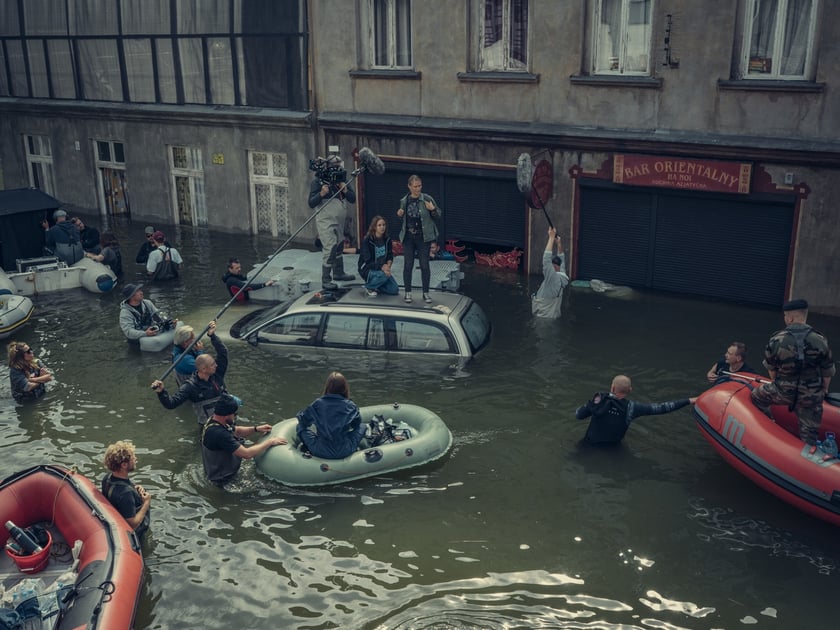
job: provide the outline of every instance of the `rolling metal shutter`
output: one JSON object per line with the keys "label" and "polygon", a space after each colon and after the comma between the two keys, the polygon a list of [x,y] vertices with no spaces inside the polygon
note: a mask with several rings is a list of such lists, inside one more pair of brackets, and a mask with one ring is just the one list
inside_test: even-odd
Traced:
{"label": "rolling metal shutter", "polygon": [[706,296],[733,301],[777,305],[783,301],[789,257],[794,205],[793,198],[782,196],[743,196],[644,189],[636,190],[609,184],[582,185],[578,251],[578,276],[582,279],[599,279],[610,283]]}
{"label": "rolling metal shutter", "polygon": [[402,220],[396,216],[400,199],[408,192],[407,180],[412,173],[419,175],[423,181],[423,192],[433,196],[444,211],[438,227],[442,240],[453,239],[474,243],[496,245],[503,248],[524,247],[526,240],[527,205],[516,185],[515,174],[496,170],[412,165],[388,164],[385,175],[364,177],[364,208],[361,222],[363,235],[373,216],[380,214],[386,218],[391,238],[398,238]]}

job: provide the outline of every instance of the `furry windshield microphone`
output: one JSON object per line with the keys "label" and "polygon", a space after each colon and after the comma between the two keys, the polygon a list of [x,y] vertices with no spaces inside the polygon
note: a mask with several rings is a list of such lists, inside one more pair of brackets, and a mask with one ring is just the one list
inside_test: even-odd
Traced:
{"label": "furry windshield microphone", "polygon": [[532,178],[533,174],[531,158],[528,153],[521,153],[518,159],[517,166],[517,186],[521,193],[526,194],[530,194],[532,187]]}
{"label": "furry windshield microphone", "polygon": [[385,173],[385,166],[381,159],[371,150],[366,147],[364,147],[359,150],[360,173],[362,171],[368,172],[374,175],[381,175]]}

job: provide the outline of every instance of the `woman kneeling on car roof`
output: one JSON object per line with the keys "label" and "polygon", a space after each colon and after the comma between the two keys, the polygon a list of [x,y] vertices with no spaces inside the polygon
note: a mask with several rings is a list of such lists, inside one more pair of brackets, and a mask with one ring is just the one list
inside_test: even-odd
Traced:
{"label": "woman kneeling on car roof", "polygon": [[297,414],[298,421],[297,434],[313,456],[328,459],[341,459],[350,455],[358,449],[359,443],[365,435],[365,428],[361,422],[361,415],[358,407],[350,398],[349,386],[344,376],[338,372],[331,372],[326,381],[323,395]]}
{"label": "woman kneeling on car roof", "polygon": [[392,240],[387,234],[387,224],[385,218],[378,215],[373,217],[368,231],[361,245],[359,254],[358,269],[361,276],[365,281],[364,286],[369,297],[374,297],[380,293],[396,296],[399,292],[399,287],[391,272],[393,257]]}

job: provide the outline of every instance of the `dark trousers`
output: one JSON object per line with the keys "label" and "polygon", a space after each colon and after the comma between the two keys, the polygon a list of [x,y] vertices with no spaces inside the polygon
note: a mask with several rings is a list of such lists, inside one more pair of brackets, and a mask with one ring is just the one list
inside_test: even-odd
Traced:
{"label": "dark trousers", "polygon": [[404,264],[403,277],[405,292],[411,292],[412,288],[412,277],[415,257],[416,255],[419,259],[421,273],[422,293],[429,293],[430,277],[430,267],[429,263],[431,242],[424,242],[422,234],[413,234],[407,231],[403,242],[404,256]]}

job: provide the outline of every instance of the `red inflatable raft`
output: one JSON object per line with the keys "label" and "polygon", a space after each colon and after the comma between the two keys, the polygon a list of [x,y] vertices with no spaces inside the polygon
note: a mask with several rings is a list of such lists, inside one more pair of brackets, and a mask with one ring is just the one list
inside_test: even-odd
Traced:
{"label": "red inflatable raft", "polygon": [[[64,599],[68,607],[55,627],[61,630],[81,628],[112,630],[132,629],[145,566],[136,536],[125,520],[91,482],[82,475],[56,465],[41,465],[14,474],[0,482],[0,524],[10,520],[22,528],[38,523],[47,526],[54,540],[62,539],[71,547],[79,540],[82,544],[79,558],[78,575],[71,594]],[[5,544],[10,532],[0,525],[0,544]],[[19,578],[39,577],[20,573]],[[58,560],[51,558],[49,565]],[[6,574],[7,579],[16,577]]]}
{"label": "red inflatable raft", "polygon": [[[824,461],[809,455],[810,448],[799,439],[797,417],[784,406],[773,406],[774,423],[756,408],[750,400],[750,390],[762,380],[757,377],[745,377],[744,382],[732,381],[716,385],[699,396],[694,408],[694,415],[703,434],[727,462],[758,485],[799,509],[840,526],[840,460],[836,458]],[[823,406],[823,417],[818,438],[823,439],[826,431],[832,431],[840,438],[840,407],[831,405],[826,401]]]}

